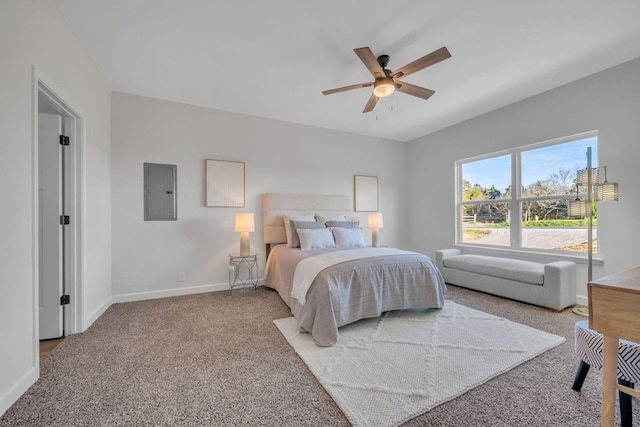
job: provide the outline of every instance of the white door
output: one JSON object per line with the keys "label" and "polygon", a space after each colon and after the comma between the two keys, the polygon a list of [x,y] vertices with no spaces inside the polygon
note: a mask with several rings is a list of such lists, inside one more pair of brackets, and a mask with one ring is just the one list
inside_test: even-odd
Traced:
{"label": "white door", "polygon": [[39,114],[38,142],[39,146],[39,177],[38,181],[39,197],[39,340],[62,337],[63,333],[63,307],[60,299],[63,294],[63,227],[60,223],[60,218],[63,212],[62,170],[63,164],[60,136],[62,132],[62,121],[61,116],[53,114]]}

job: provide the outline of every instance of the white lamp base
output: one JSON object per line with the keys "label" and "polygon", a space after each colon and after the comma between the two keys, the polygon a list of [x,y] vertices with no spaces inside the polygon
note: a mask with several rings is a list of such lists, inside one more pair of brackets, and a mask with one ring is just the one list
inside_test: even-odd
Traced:
{"label": "white lamp base", "polygon": [[241,232],[240,235],[240,255],[245,256],[250,255],[250,245],[249,232]]}
{"label": "white lamp base", "polygon": [[372,232],[372,247],[380,247],[379,230],[377,229],[373,229]]}

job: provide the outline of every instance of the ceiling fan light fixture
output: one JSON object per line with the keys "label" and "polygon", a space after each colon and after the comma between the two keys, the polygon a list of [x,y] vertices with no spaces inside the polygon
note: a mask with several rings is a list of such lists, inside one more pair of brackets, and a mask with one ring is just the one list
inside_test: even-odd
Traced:
{"label": "ceiling fan light fixture", "polygon": [[394,93],[395,89],[395,84],[392,78],[388,77],[384,78],[380,78],[375,80],[373,93],[379,98],[386,97]]}

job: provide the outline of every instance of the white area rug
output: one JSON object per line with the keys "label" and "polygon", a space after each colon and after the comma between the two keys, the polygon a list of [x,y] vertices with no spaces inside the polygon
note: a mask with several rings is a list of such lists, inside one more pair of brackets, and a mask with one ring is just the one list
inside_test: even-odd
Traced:
{"label": "white area rug", "polygon": [[308,333],[298,333],[295,317],[273,321],[288,341],[338,405],[354,426],[396,426],[464,393],[469,390],[564,342],[564,338],[451,302],[447,300],[443,310],[415,310],[390,312],[378,318],[364,320],[340,328],[339,342],[330,347],[318,347]]}

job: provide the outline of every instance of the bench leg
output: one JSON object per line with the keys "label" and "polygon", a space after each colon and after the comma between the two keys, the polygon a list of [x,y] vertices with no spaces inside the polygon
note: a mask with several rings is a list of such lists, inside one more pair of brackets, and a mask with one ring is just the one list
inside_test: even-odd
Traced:
{"label": "bench leg", "polygon": [[[633,422],[632,419],[632,396],[629,395],[619,390],[620,411],[621,415],[621,427],[632,427]],[[619,384],[630,388],[634,388],[634,384],[630,382],[623,380],[618,379]]]}
{"label": "bench leg", "polygon": [[580,363],[572,387],[573,391],[581,391],[581,389],[587,374],[590,368],[590,365],[583,361],[580,361]]}

